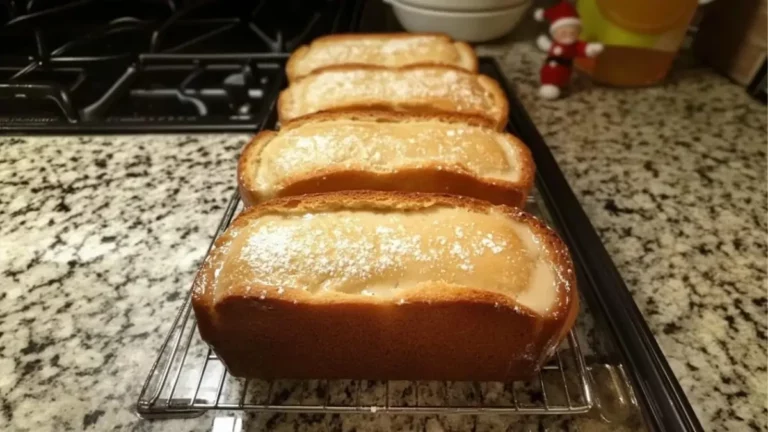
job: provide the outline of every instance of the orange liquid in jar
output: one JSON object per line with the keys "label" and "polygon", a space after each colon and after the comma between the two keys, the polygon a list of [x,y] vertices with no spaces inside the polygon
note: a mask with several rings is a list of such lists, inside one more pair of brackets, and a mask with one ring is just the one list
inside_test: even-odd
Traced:
{"label": "orange liquid in jar", "polygon": [[626,87],[647,86],[659,83],[667,74],[684,39],[688,25],[698,6],[698,0],[579,0],[579,7],[586,37],[592,41],[601,41],[605,46],[605,50],[595,59],[577,59],[575,63],[576,67],[589,75],[598,83],[614,86]]}
{"label": "orange liquid in jar", "polygon": [[577,58],[575,64],[578,69],[588,74],[596,82],[607,85],[624,87],[647,86],[654,85],[665,78],[677,53],[673,52],[641,48],[618,46],[606,46],[603,52],[596,58]]}

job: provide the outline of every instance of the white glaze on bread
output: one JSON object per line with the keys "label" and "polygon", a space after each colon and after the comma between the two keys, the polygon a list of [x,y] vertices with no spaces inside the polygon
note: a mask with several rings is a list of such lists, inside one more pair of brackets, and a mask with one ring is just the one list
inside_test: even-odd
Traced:
{"label": "white glaze on bread", "polygon": [[193,304],[203,338],[214,347],[235,376],[314,378],[427,379],[508,379],[533,374],[571,328],[579,307],[573,270],[567,251],[555,234],[534,218],[517,209],[451,196],[418,194],[357,192],[316,195],[275,200],[246,210],[216,242],[195,280]]}
{"label": "white glaze on bread", "polygon": [[293,83],[281,93],[278,102],[278,115],[281,122],[287,122],[303,116],[319,112],[358,108],[374,108],[405,112],[458,113],[485,117],[501,130],[507,122],[508,102],[497,82],[490,78],[453,67],[430,65],[419,65],[394,69],[374,66],[343,65],[321,69]]}
{"label": "white glaze on bread", "polygon": [[400,114],[377,111],[355,111],[317,114],[287,124],[278,132],[265,131],[256,136],[243,151],[238,166],[238,178],[241,194],[248,205],[276,197],[306,193],[364,189],[451,193],[485,199],[493,202],[521,206],[532,187],[535,168],[529,149],[514,136],[488,128],[482,118],[459,115]]}

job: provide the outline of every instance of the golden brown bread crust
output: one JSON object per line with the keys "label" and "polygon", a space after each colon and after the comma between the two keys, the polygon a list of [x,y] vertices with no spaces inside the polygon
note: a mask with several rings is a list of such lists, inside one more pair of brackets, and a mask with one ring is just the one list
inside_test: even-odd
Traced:
{"label": "golden brown bread crust", "polygon": [[[534,217],[518,209],[460,197],[429,194],[345,192],[273,200],[246,210],[236,218],[228,230],[218,238],[195,279],[192,301],[201,336],[216,352],[233,376],[267,378],[376,379],[506,381],[531,377],[554,351],[575,322],[579,302],[572,262],[565,246],[555,233]],[[318,296],[294,289],[280,293],[278,286],[229,286],[225,293],[215,294],[211,285],[217,266],[226,256],[224,250],[235,232],[266,214],[360,209],[415,210],[433,206],[450,206],[478,212],[499,211],[513,220],[528,225],[539,237],[548,257],[559,275],[558,300],[548,314],[540,315],[519,304],[510,296],[477,288],[459,288],[440,283],[404,290],[397,304],[390,299],[340,293]]]}
{"label": "golden brown bread crust", "polygon": [[285,70],[286,76],[290,84],[292,82],[301,77],[296,70],[297,66],[296,66],[306,55],[310,49],[310,45],[301,45],[293,51],[286,63]]}
{"label": "golden brown bread crust", "polygon": [[454,44],[456,48],[459,52],[462,57],[465,69],[471,72],[477,73],[479,69],[479,61],[475,51],[468,43],[460,41],[455,41]]}
{"label": "golden brown bread crust", "polygon": [[321,121],[330,121],[339,119],[368,120],[372,121],[391,122],[415,120],[436,120],[453,123],[462,123],[472,126],[493,128],[494,123],[484,116],[450,112],[433,113],[425,112],[405,113],[386,110],[364,109],[345,109],[341,108],[330,112],[325,112],[310,114],[294,120],[281,124],[281,130],[288,130],[296,128],[307,123]]}
{"label": "golden brown bread crust", "polygon": [[295,94],[293,89],[297,88],[297,84],[326,72],[364,70],[375,71],[379,70],[392,71],[405,71],[421,69],[430,69],[457,72],[461,74],[471,74],[462,68],[444,65],[412,65],[394,69],[371,65],[338,65],[318,69],[296,81],[287,88],[280,92],[277,105],[278,117],[281,124],[320,112],[355,111],[375,110],[407,113],[412,114],[460,114],[485,118],[497,130],[502,131],[508,122],[509,104],[505,93],[497,81],[487,76],[480,74],[473,74],[481,86],[491,95],[496,109],[494,113],[483,110],[459,110],[454,107],[447,107],[442,104],[435,104],[427,100],[419,100],[416,96],[407,101],[380,100],[375,103],[361,103],[357,104],[341,102],[337,105],[325,108],[318,111],[295,115],[295,106],[302,102],[294,99],[301,96]]}
{"label": "golden brown bread crust", "polygon": [[[391,39],[410,38],[416,36],[433,36],[443,38],[447,41],[453,43],[461,58],[461,65],[454,65],[450,63],[412,63],[408,66],[442,64],[458,66],[470,72],[477,72],[479,65],[478,59],[474,50],[469,44],[459,41],[453,41],[447,34],[426,32],[416,33],[396,32],[398,33],[356,33],[327,35],[316,39],[309,45],[303,45],[297,48],[291,55],[286,64],[286,73],[289,83],[297,80],[308,74],[302,74],[297,70],[297,66],[305,56],[309,53],[313,43],[320,41],[337,41],[360,39],[374,37],[384,39]],[[368,65],[365,63],[344,63],[348,66],[363,66]],[[314,68],[310,73],[315,72]]]}
{"label": "golden brown bread crust", "polygon": [[[533,185],[535,173],[535,165],[529,149],[513,135],[505,134],[508,141],[516,147],[522,172],[520,181],[513,182],[496,179],[483,178],[466,170],[448,166],[424,166],[417,168],[401,169],[391,173],[377,173],[372,171],[331,168],[289,180],[277,193],[277,197],[283,197],[317,193],[350,190],[365,190],[440,193],[459,195],[485,200],[495,204],[503,204],[522,208]],[[465,124],[486,128],[490,123],[483,117],[450,113],[434,114],[410,114],[382,111],[368,110],[364,111],[345,111],[320,113],[303,117],[282,125],[281,131],[294,129],[306,123],[340,120],[361,120],[382,122],[435,121]],[[258,167],[261,150],[279,133],[271,131],[261,131],[243,149],[237,167],[238,188],[242,199],[247,206],[255,205],[269,198],[261,195],[255,184],[255,171]]]}

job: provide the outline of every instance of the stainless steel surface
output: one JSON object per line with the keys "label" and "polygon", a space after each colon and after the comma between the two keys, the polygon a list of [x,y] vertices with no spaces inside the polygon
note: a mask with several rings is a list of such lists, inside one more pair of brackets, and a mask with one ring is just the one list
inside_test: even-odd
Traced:
{"label": "stainless steel surface", "polygon": [[[589,412],[593,405],[591,382],[576,332],[571,332],[551,360],[532,381],[505,383],[436,382],[325,380],[298,381],[294,380],[261,381],[231,377],[215,354],[200,338],[197,332],[195,316],[191,311],[191,297],[188,296],[177,316],[145,383],[137,404],[137,414],[148,419],[194,417],[208,410],[243,410],[259,412],[428,414],[522,414],[563,415]],[[241,205],[235,194],[216,233],[222,233]],[[533,213],[546,217],[532,197],[527,208]]]}

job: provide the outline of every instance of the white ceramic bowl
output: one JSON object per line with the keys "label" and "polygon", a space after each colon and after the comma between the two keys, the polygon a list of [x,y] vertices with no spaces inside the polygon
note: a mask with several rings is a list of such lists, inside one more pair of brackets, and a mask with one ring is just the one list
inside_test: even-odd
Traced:
{"label": "white ceramic bowl", "polygon": [[402,3],[413,7],[444,11],[490,11],[510,8],[525,3],[530,3],[530,0],[398,0]]}
{"label": "white ceramic bowl", "polygon": [[524,16],[530,5],[530,0],[528,0],[513,7],[491,11],[471,12],[443,11],[416,7],[403,3],[398,0],[383,0],[391,5],[398,20],[405,29],[412,32],[433,32],[446,33],[456,40],[472,42],[482,42],[498,38],[510,32]]}

